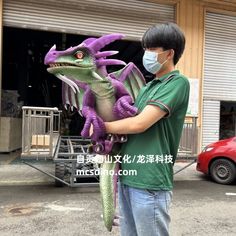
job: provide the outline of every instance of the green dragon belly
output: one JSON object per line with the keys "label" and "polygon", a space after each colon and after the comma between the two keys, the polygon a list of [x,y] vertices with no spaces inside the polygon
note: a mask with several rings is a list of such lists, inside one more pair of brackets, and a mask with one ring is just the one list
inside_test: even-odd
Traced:
{"label": "green dragon belly", "polygon": [[96,110],[99,116],[105,121],[113,121],[115,120],[115,116],[113,114],[113,107],[115,103],[115,96],[108,98],[97,98],[96,101]]}

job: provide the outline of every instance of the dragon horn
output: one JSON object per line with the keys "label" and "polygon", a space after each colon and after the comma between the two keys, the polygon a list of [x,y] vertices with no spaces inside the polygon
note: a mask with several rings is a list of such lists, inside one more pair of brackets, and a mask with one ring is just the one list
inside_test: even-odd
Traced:
{"label": "dragon horn", "polygon": [[118,51],[102,51],[104,52],[99,52],[95,54],[95,57],[98,58],[111,56],[116,54],[120,52]]}
{"label": "dragon horn", "polygon": [[123,61],[115,59],[100,59],[102,60],[98,60],[96,64],[97,64],[98,68],[99,66],[114,65],[125,65],[127,64]]}
{"label": "dragon horn", "polygon": [[86,46],[90,44],[96,40],[98,39],[96,38],[88,38],[84,40],[81,44],[85,44]]}
{"label": "dragon horn", "polygon": [[49,51],[53,51],[56,50],[56,45],[54,44],[50,49]]}
{"label": "dragon horn", "polygon": [[97,52],[104,47],[112,42],[116,40],[118,40],[124,37],[124,35],[122,34],[108,34],[110,35],[105,35],[92,42],[92,43],[87,46],[95,52]]}

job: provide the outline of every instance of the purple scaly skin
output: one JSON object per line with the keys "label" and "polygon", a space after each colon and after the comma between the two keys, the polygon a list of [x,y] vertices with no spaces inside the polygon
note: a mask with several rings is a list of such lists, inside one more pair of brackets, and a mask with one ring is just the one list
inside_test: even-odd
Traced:
{"label": "purple scaly skin", "polygon": [[[84,41],[78,46],[69,48],[64,51],[57,51],[55,46],[52,47],[45,57],[45,64],[50,66],[47,70],[63,81],[62,88],[62,99],[64,104],[73,107],[86,118],[85,124],[81,134],[84,137],[89,137],[89,129],[92,123],[94,131],[91,139],[95,142],[97,147],[100,147],[100,152],[106,154],[110,153],[117,154],[118,152],[113,145],[115,143],[125,141],[124,137],[120,137],[116,135],[108,136],[105,131],[104,121],[112,121],[128,117],[133,116],[137,113],[137,108],[132,105],[136,98],[141,87],[145,86],[145,81],[141,73],[133,63],[126,64],[122,61],[114,59],[106,59],[110,56],[115,55],[118,51],[99,51],[105,46],[116,40],[123,38],[123,34],[113,34],[103,36],[99,38],[89,38]],[[115,173],[113,176],[105,175],[100,175],[100,186],[103,208],[103,218],[106,228],[111,231],[115,216],[115,194],[117,186],[117,176]],[[116,174],[118,170],[118,162],[109,163],[105,162],[101,166],[101,171],[114,171]],[[107,65],[126,65],[121,70],[108,74],[106,68]]]}

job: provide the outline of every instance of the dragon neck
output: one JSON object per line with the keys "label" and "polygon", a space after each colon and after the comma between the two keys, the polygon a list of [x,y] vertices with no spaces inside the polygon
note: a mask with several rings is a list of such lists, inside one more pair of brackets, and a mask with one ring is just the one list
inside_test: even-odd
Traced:
{"label": "dragon neck", "polygon": [[114,88],[112,85],[111,81],[105,76],[101,76],[95,71],[93,72],[92,73],[92,81],[89,85],[89,86],[91,90],[95,96],[96,98],[101,99],[105,99],[113,97],[115,92]]}

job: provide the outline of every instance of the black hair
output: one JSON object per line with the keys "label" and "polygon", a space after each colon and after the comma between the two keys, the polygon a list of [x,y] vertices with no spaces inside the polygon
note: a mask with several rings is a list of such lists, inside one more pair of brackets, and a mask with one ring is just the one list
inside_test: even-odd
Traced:
{"label": "black hair", "polygon": [[180,58],[184,50],[185,46],[185,37],[183,33],[179,27],[176,24],[172,23],[165,23],[163,24],[155,25],[149,28],[144,34],[142,38],[142,47],[145,49],[151,48],[162,47],[164,51],[165,50],[172,49],[174,50],[174,65],[176,65]]}

